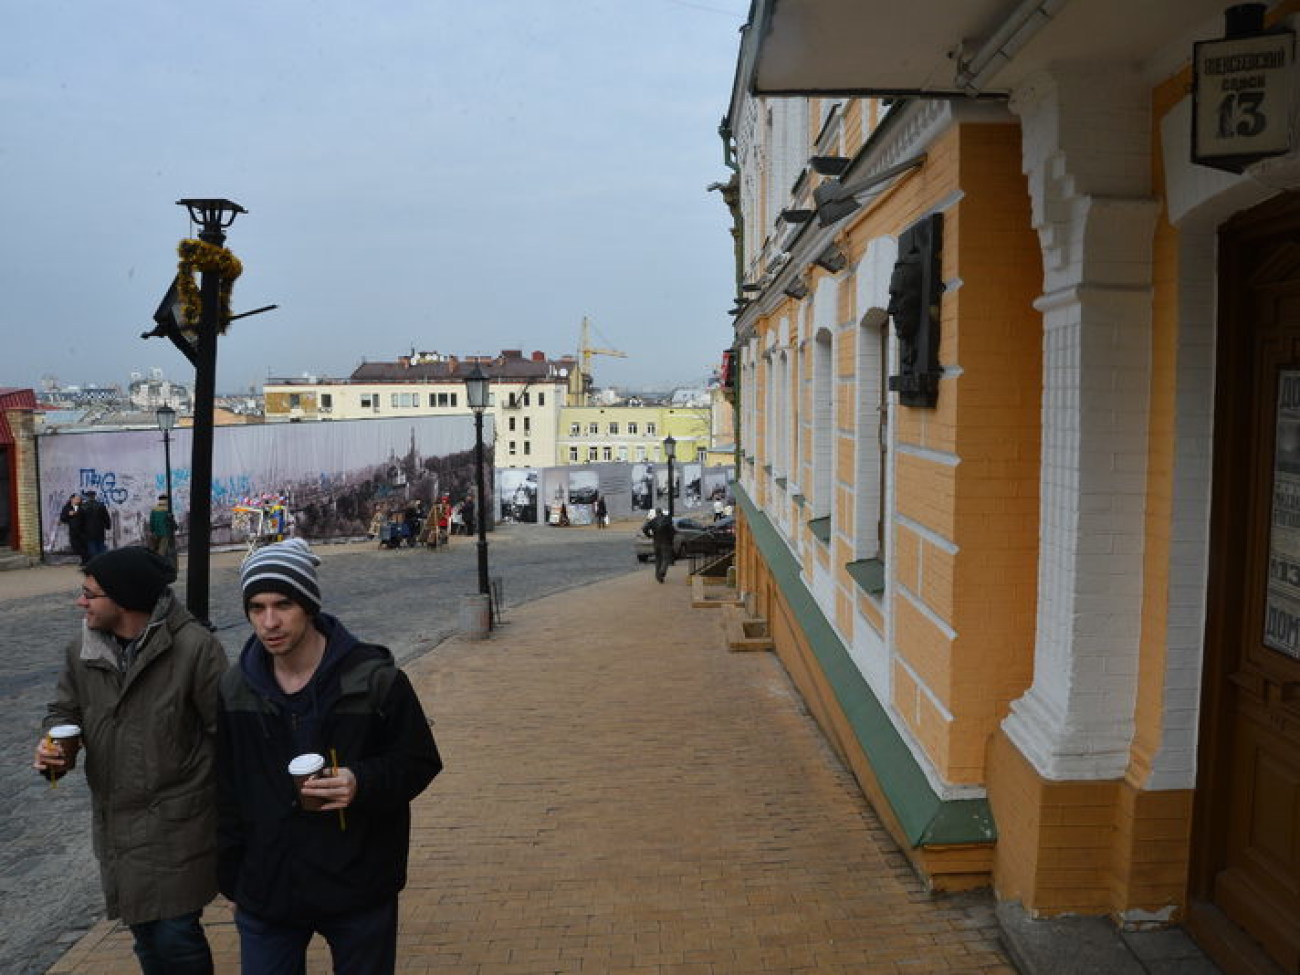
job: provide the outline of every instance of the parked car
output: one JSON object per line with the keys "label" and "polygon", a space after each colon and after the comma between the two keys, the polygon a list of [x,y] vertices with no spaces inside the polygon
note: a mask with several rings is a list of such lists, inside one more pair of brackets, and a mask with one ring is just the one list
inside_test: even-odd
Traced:
{"label": "parked car", "polygon": [[[674,540],[674,557],[679,558],[691,555],[710,555],[723,553],[734,549],[734,518],[725,518],[709,524],[692,517],[674,517],[676,533]],[[642,533],[642,528],[638,527],[634,540],[634,551],[638,561],[647,562],[653,559],[653,540]]]}

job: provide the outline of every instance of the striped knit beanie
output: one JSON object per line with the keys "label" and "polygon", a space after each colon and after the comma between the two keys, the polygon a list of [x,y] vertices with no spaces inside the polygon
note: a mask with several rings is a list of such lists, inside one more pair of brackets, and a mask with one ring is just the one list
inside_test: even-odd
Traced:
{"label": "striped knit beanie", "polygon": [[320,565],[320,560],[302,539],[292,538],[257,550],[244,562],[241,572],[241,588],[246,613],[249,601],[256,594],[272,592],[286,596],[303,607],[313,616],[321,610],[321,595],[315,566]]}

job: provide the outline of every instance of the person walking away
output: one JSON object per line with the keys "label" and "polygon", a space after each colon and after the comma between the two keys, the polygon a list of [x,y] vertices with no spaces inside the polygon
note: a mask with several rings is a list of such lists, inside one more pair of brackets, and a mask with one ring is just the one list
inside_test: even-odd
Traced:
{"label": "person walking away", "polygon": [[[43,726],[74,724],[81,726],[86,775],[92,798],[94,842],[108,918],[120,918],[133,934],[135,952],[144,975],[212,975],[212,956],[200,922],[202,910],[216,894],[215,732],[218,684],[228,662],[218,640],[186,610],[169,587],[177,575],[173,566],[143,546],[129,546],[99,555],[84,566],[84,580],[75,603],[85,616],[82,634],[69,646]],[[34,767],[56,777],[67,770],[61,750],[43,737],[37,746]]]}
{"label": "person walking away", "polygon": [[595,507],[595,517],[598,528],[603,529],[607,527],[608,523],[608,514],[605,500],[602,496],[597,499]]}
{"label": "person walking away", "polygon": [[175,566],[177,559],[176,534],[176,523],[169,506],[168,494],[164,493],[159,495],[156,503],[150,513],[148,525],[149,537],[149,548]]}
{"label": "person walking away", "polygon": [[[235,904],[243,971],[249,975],[298,975],[305,971],[305,951],[314,933],[320,933],[330,945],[335,973],[386,975],[395,971],[399,894],[407,880],[411,804],[443,767],[434,739],[415,691],[386,648],[358,640],[335,617],[323,612],[316,556],[302,539],[291,539],[255,552],[240,570],[244,608],[254,632],[221,683],[218,722],[219,881],[222,892]],[[297,788],[286,767],[297,756],[311,752],[328,760],[326,772]]]}
{"label": "person walking away", "polygon": [[107,551],[106,536],[112,525],[111,517],[106,506],[98,500],[95,491],[87,491],[77,516],[86,548],[88,561]]}
{"label": "person walking away", "polygon": [[655,576],[657,581],[661,583],[665,581],[666,574],[674,559],[674,542],[676,530],[672,519],[664,509],[657,509],[653,517],[647,520],[642,529],[645,535],[652,538],[655,562]]}
{"label": "person walking away", "polygon": [[60,509],[59,522],[67,527],[70,548],[77,557],[80,565],[84,566],[88,558],[84,533],[84,528],[80,516],[80,510],[83,502],[81,495],[74,491]]}

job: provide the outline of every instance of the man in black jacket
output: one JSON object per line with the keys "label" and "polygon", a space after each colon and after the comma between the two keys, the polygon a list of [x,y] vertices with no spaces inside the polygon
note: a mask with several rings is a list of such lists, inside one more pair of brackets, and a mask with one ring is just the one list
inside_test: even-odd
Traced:
{"label": "man in black jacket", "polygon": [[[305,972],[305,952],[313,933],[318,932],[329,942],[336,972],[354,975],[392,973],[395,969],[398,894],[406,884],[411,801],[423,791],[443,766],[417,695],[387,649],[358,641],[333,617],[321,611],[316,557],[302,540],[292,539],[255,551],[240,570],[243,601],[254,633],[222,683],[218,727],[219,881],[222,892],[235,904],[243,972],[258,975]],[[301,799],[287,765],[306,752],[325,756],[325,774],[302,785]]]}
{"label": "man in black jacket", "polygon": [[676,531],[673,518],[663,509],[657,509],[653,517],[647,520],[642,529],[644,534],[652,539],[655,563],[655,576],[658,582],[663,583],[669,568],[674,560],[674,544]]}

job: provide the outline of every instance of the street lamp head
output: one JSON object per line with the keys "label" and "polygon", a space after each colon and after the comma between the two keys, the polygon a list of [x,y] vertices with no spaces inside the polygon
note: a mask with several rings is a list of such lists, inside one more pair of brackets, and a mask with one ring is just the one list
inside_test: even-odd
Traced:
{"label": "street lamp head", "polygon": [[195,223],[199,224],[207,231],[223,229],[231,225],[238,214],[247,213],[246,209],[234,202],[223,198],[189,198],[176,201],[178,205],[187,206],[191,220]]}
{"label": "street lamp head", "polygon": [[156,420],[159,429],[164,432],[169,431],[175,428],[177,416],[176,410],[166,404],[156,411]]}
{"label": "street lamp head", "polygon": [[473,370],[465,378],[466,393],[469,406],[476,414],[481,414],[486,408],[488,404],[490,379],[482,370],[480,365],[476,362]]}
{"label": "street lamp head", "polygon": [[663,442],[666,459],[671,460],[675,459],[676,453],[676,441],[670,434]]}

